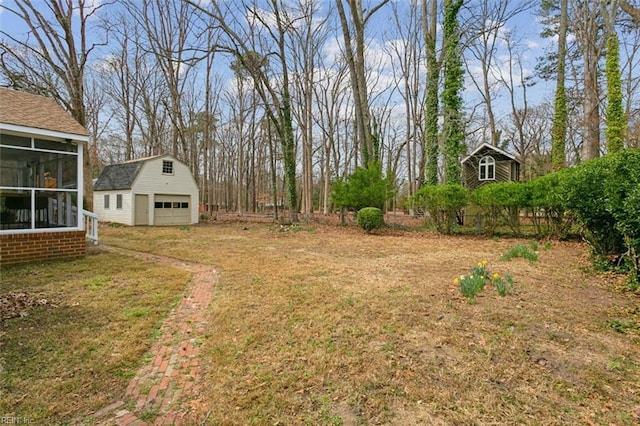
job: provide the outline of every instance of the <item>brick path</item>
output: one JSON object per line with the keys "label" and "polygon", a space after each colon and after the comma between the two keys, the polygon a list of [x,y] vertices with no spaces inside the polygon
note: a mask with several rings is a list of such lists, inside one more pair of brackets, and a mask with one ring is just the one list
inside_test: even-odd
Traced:
{"label": "brick path", "polygon": [[152,346],[150,350],[151,360],[141,368],[127,386],[124,400],[115,402],[95,413],[93,417],[105,425],[176,425],[193,423],[189,420],[190,402],[194,401],[199,392],[200,375],[199,354],[201,339],[206,331],[208,319],[208,309],[218,277],[215,271],[201,265],[188,264],[174,259],[103,246],[104,249],[134,255],[190,271],[194,273],[193,279],[189,284],[180,303],[170,314],[161,328],[161,336]]}

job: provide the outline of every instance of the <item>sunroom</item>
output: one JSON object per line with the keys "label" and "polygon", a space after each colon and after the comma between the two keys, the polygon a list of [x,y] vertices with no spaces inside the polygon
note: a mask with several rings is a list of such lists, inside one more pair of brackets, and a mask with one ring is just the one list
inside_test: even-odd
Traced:
{"label": "sunroom", "polygon": [[83,149],[89,138],[88,132],[52,99],[7,89],[0,89],[0,261],[3,265],[84,255],[86,251],[85,229],[83,217]]}
{"label": "sunroom", "polygon": [[2,230],[29,230],[59,228],[78,228],[82,207],[79,192],[82,169],[82,151],[77,144],[69,140],[57,141],[15,134],[7,134],[3,132],[0,136],[0,156],[2,163],[2,169],[0,173],[0,221]]}

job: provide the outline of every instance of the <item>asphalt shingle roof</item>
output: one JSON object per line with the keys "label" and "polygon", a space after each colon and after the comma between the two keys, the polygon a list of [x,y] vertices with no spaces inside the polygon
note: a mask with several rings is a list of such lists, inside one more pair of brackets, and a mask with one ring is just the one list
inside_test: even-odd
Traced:
{"label": "asphalt shingle roof", "polygon": [[41,96],[5,88],[0,88],[0,123],[3,123],[71,134],[85,136],[89,136],[89,132],[82,126],[67,112],[51,98]]}
{"label": "asphalt shingle roof", "polygon": [[94,191],[117,190],[131,189],[133,183],[137,175],[143,164],[142,162],[134,162],[130,163],[117,164],[106,166],[102,172],[94,185]]}
{"label": "asphalt shingle roof", "polygon": [[153,156],[111,165],[105,167],[94,185],[94,191],[101,191],[120,190],[131,189],[134,182],[138,174],[143,167],[145,162],[156,158],[163,157],[163,155]]}

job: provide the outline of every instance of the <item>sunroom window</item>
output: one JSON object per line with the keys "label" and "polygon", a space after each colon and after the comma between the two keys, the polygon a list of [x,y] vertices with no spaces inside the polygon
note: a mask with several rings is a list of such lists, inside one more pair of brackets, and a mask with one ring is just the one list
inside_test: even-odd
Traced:
{"label": "sunroom window", "polygon": [[480,159],[479,164],[479,180],[482,181],[491,180],[495,180],[495,161],[493,157],[489,156],[485,156]]}
{"label": "sunroom window", "polygon": [[37,139],[16,135],[0,134],[0,230],[57,228],[78,226],[78,146],[70,142]]}

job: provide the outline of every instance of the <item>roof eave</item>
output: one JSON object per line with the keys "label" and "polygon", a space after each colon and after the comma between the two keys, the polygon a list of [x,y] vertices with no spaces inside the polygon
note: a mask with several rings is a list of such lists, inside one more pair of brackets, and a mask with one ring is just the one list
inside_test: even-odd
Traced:
{"label": "roof eave", "polygon": [[0,130],[4,130],[23,133],[40,135],[42,136],[63,139],[69,139],[77,142],[88,143],[90,138],[88,134],[78,134],[74,133],[62,132],[51,130],[37,128],[6,123],[0,123]]}
{"label": "roof eave", "polygon": [[513,155],[495,146],[485,142],[478,147],[471,153],[464,158],[461,162],[463,165],[467,161],[474,156],[485,147],[495,151],[519,163],[523,163]]}

